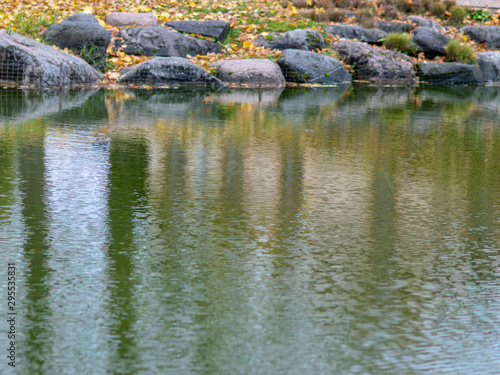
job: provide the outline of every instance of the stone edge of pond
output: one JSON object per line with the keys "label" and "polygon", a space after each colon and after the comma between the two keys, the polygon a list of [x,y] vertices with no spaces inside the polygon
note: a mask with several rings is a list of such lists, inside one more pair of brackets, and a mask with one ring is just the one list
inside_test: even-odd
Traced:
{"label": "stone edge of pond", "polygon": [[[202,67],[192,63],[186,57],[173,57],[157,56],[150,60],[124,68],[116,72],[116,81],[108,81],[96,71],[91,81],[87,82],[81,79],[77,82],[71,82],[70,76],[62,71],[77,64],[84,66],[78,70],[90,68],[84,60],[60,50],[48,51],[51,47],[15,33],[3,33],[0,37],[0,51],[8,49],[7,54],[14,58],[23,61],[25,66],[18,68],[24,72],[33,71],[35,64],[40,71],[38,51],[47,51],[52,54],[73,59],[70,63],[60,63],[55,70],[60,69],[60,74],[54,71],[50,80],[46,79],[34,81],[24,76],[10,81],[0,74],[0,87],[32,87],[36,88],[98,85],[102,87],[115,87],[116,85],[171,88],[196,86],[202,88],[207,84],[232,87],[255,88],[294,86],[329,86],[346,82],[345,76],[343,81],[334,82],[330,76],[335,70],[329,71],[328,66],[317,69],[325,55],[317,51],[300,51],[289,46],[283,48],[281,57],[289,51],[296,51],[309,54],[313,61],[313,65],[306,66],[304,58],[295,57],[296,63],[287,65],[287,72],[280,64],[281,56],[277,64],[268,58],[254,59],[241,59],[238,68],[228,72],[223,65],[230,65],[236,60],[230,59],[220,60],[211,64],[212,68],[217,67],[213,75],[202,71]],[[492,70],[500,71],[500,51],[490,51],[483,53],[484,57],[478,52],[477,64],[461,64],[450,62],[437,62],[427,61],[418,63],[412,62],[409,57],[400,53],[376,47],[367,42],[347,40],[331,44],[333,50],[340,54],[336,44],[360,45],[371,53],[357,53],[361,47],[351,48],[337,59],[329,56],[330,60],[351,66],[350,71],[345,73],[352,76],[348,81],[359,82],[368,82],[373,85],[410,86],[422,84],[451,85],[495,85],[500,83],[500,72],[492,76]],[[78,17],[92,18],[96,26],[100,27],[95,16],[81,13],[69,17],[62,22],[73,20],[80,21]],[[166,61],[175,59],[184,61],[182,70],[172,68]],[[144,65],[142,72],[130,80],[130,72]],[[19,44],[30,44],[34,51],[18,48]],[[152,64],[155,60],[166,60],[160,66]],[[309,31],[297,29],[282,34],[286,35],[296,31]],[[409,65],[404,69],[397,65]],[[357,27],[352,25],[342,25],[346,27]],[[427,28],[418,26],[415,30]],[[316,81],[324,84],[313,85]],[[143,29],[137,27],[126,30]],[[394,74],[395,69],[400,71]]]}

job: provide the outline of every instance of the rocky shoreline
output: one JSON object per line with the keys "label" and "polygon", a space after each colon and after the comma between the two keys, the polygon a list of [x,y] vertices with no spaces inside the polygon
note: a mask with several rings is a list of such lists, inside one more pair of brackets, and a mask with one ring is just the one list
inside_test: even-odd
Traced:
{"label": "rocky shoreline", "polygon": [[[475,85],[500,83],[500,30],[500,26],[467,26],[460,29],[461,33],[469,39],[486,47],[489,51],[476,53],[476,64],[453,62],[436,62],[432,60],[446,55],[446,47],[450,40],[442,26],[433,20],[417,16],[409,16],[403,21],[377,21],[372,29],[348,23],[333,23],[324,25],[324,33],[331,42],[326,43],[323,34],[314,29],[297,29],[281,33],[273,33],[259,36],[255,42],[256,47],[282,51],[277,61],[265,58],[223,60],[212,63],[208,72],[188,59],[193,56],[215,54],[225,50],[220,42],[225,41],[231,25],[224,21],[170,21],[160,25],[154,14],[115,12],[106,17],[108,25],[121,28],[115,38],[92,14],[78,13],[50,26],[43,35],[44,44],[6,30],[0,30],[0,84],[28,87],[56,87],[85,84],[102,84],[108,49],[130,56],[147,56],[153,59],[119,70],[112,84],[178,87],[186,86],[221,87],[283,87],[287,85],[336,85],[359,81],[377,84],[412,85],[421,83],[442,85],[461,84]],[[381,47],[381,43],[389,33],[409,33],[417,52],[429,60],[417,61],[406,54]],[[202,36],[211,37],[214,41],[205,40]],[[328,43],[329,53],[324,53]]]}

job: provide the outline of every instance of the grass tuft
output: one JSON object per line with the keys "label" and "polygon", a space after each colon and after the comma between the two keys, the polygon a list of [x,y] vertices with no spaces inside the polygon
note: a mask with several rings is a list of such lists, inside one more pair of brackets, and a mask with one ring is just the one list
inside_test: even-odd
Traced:
{"label": "grass tuft", "polygon": [[460,6],[453,6],[455,7],[451,8],[451,15],[450,19],[452,22],[459,23],[463,22],[464,19],[466,15],[466,12],[464,8]]}
{"label": "grass tuft", "polygon": [[360,8],[358,11],[358,23],[362,26],[366,28],[373,28],[375,24],[374,14],[373,8]]}
{"label": "grass tuft", "polygon": [[470,64],[474,64],[476,60],[476,55],[475,57],[474,51],[471,46],[462,44],[457,40],[451,40],[445,49],[446,51],[446,57],[447,61],[452,62],[457,62]]}
{"label": "grass tuft", "polygon": [[416,50],[416,46],[411,42],[411,37],[409,33],[389,33],[385,38],[383,44],[386,48],[392,50],[408,54],[415,54]]}
{"label": "grass tuft", "polygon": [[436,2],[431,6],[430,11],[431,14],[437,17],[442,17],[444,16],[446,12],[446,8],[444,4],[441,2]]}

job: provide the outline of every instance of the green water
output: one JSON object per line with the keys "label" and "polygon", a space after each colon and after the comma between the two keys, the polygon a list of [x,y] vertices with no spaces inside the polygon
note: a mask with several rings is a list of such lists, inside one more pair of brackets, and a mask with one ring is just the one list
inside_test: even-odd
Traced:
{"label": "green water", "polygon": [[[500,374],[500,88],[487,87],[454,89],[341,87],[322,90],[188,92],[182,91],[0,91],[0,283],[2,290],[0,313],[0,374]],[[16,266],[16,373],[7,364],[7,262]]]}

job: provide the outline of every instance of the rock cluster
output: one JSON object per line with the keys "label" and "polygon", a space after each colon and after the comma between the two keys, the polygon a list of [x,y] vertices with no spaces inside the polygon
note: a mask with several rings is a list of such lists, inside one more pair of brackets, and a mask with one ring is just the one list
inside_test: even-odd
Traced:
{"label": "rock cluster", "polygon": [[[247,87],[284,87],[286,82],[331,85],[351,84],[352,79],[382,83],[412,84],[418,78],[423,82],[434,84],[476,84],[500,82],[500,52],[477,53],[477,65],[454,63],[421,63],[414,65],[413,60],[405,54],[377,47],[389,33],[412,33],[411,41],[428,59],[446,55],[445,48],[451,39],[443,33],[444,28],[434,21],[417,16],[408,16],[404,22],[388,21],[377,21],[374,28],[369,29],[349,24],[324,25],[324,31],[337,39],[329,52],[324,52],[325,42],[321,33],[311,29],[297,29],[282,33],[262,34],[255,42],[256,46],[284,51],[276,63],[268,59],[223,60],[212,64],[215,76],[186,59],[192,56],[223,52],[222,45],[199,37],[210,37],[219,42],[225,41],[231,26],[227,21],[198,21],[194,20],[170,21],[161,26],[153,14],[120,12],[110,14],[106,19],[107,24],[115,27],[134,26],[121,29],[114,39],[112,49],[131,55],[154,56],[153,59],[120,71],[118,83],[178,86],[208,86],[217,88],[225,85]],[[44,87],[99,82],[106,64],[107,49],[111,41],[111,33],[91,14],[79,13],[49,27],[42,36],[46,43],[69,49],[83,58],[77,57],[13,33],[0,30],[0,80],[19,84]],[[500,26],[468,26],[461,29],[462,33],[478,43],[484,43],[489,49],[500,49]]]}

